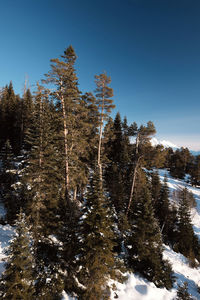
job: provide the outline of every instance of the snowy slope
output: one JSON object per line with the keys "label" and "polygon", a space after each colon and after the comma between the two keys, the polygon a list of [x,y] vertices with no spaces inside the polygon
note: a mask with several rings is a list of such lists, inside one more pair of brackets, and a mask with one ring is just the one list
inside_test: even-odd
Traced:
{"label": "snowy slope", "polygon": [[[118,296],[118,300],[173,300],[176,296],[176,289],[178,284],[181,284],[186,281],[188,283],[188,287],[189,291],[194,298],[195,299],[200,299],[200,294],[198,294],[196,289],[196,285],[200,285],[200,268],[195,268],[193,269],[189,267],[187,260],[184,256],[171,250],[169,247],[164,245],[164,258],[169,260],[172,265],[173,270],[176,277],[176,282],[173,289],[169,291],[164,288],[160,289],[158,288],[152,283],[143,278],[133,274],[127,274],[128,280],[124,284],[116,283],[117,290],[112,292],[111,299],[114,300],[116,299],[116,293]],[[190,186],[186,181],[175,179],[170,176],[166,170],[159,170],[160,178],[162,182],[164,179],[164,175],[166,174],[168,178],[168,184],[171,195],[173,191],[186,186],[188,190],[192,192],[196,200],[197,206],[192,209],[191,213],[193,225],[196,234],[200,237],[200,189]],[[4,250],[8,244],[14,233],[14,229],[8,225],[0,225],[0,274],[4,268],[3,258],[5,258]],[[72,300],[72,298],[63,293],[63,300]],[[5,214],[2,206],[0,203],[0,215]]]}
{"label": "snowy slope", "polygon": [[[0,223],[0,276],[4,269],[4,259],[6,256],[4,252],[6,247],[9,245],[9,242],[13,236],[14,232],[14,229],[9,225],[1,225]],[[1,217],[5,216],[5,211],[4,207],[0,201],[0,215]]]}
{"label": "snowy slope", "polygon": [[[176,277],[176,281],[173,289],[169,291],[164,288],[162,289],[157,288],[154,284],[140,277],[133,274],[129,274],[128,281],[124,284],[116,283],[118,289],[116,292],[120,300],[173,300],[176,296],[176,291],[177,285],[182,285],[186,281],[188,284],[188,290],[191,295],[196,299],[200,299],[200,294],[198,294],[196,289],[196,285],[200,285],[200,268],[190,268],[188,264],[187,259],[182,255],[171,250],[168,246],[164,245],[164,258],[169,260],[172,265],[173,270]],[[161,181],[165,180],[164,179],[164,175],[166,174],[168,178],[168,184],[170,191],[171,196],[173,191],[183,187],[187,187],[189,191],[191,191],[196,199],[197,207],[192,209],[191,213],[193,226],[196,234],[200,237],[200,188],[195,188],[189,185],[185,181],[172,178],[166,170],[160,170],[159,172]],[[112,296],[112,300],[116,299],[113,291]]]}

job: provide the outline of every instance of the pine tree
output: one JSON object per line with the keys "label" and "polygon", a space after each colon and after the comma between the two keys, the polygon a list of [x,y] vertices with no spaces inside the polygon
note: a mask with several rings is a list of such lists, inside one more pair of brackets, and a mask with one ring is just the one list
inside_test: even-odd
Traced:
{"label": "pine tree", "polygon": [[33,115],[33,123],[30,124],[26,135],[26,143],[30,148],[30,153],[27,160],[27,165],[23,179],[24,190],[23,196],[26,200],[25,205],[25,209],[31,220],[31,227],[34,244],[34,253],[36,261],[36,282],[35,284],[37,299],[54,299],[62,292],[63,282],[60,272],[60,264],[58,258],[58,252],[59,244],[53,241],[51,236],[57,236],[60,223],[59,206],[60,196],[62,188],[62,174],[59,169],[60,163],[60,158],[58,154],[57,127],[58,126],[57,113],[49,100],[48,91],[38,84],[38,88],[34,102]]}
{"label": "pine tree", "polygon": [[26,149],[28,145],[25,142],[27,131],[29,130],[30,124],[33,120],[32,117],[34,105],[33,101],[33,97],[29,88],[27,91],[25,86],[25,88],[23,97],[21,100],[21,105],[20,110],[21,108],[20,125],[20,132],[21,130],[20,137],[20,146]]}
{"label": "pine tree", "polygon": [[16,222],[16,235],[10,244],[9,248],[7,252],[8,258],[6,263],[6,267],[1,279],[1,299],[14,300],[20,299],[21,300],[25,300],[34,299],[34,294],[35,292],[34,287],[34,283],[35,279],[33,273],[35,267],[35,263],[33,257],[31,249],[31,242],[27,226],[26,220],[24,215],[21,211]]}
{"label": "pine tree", "polygon": [[128,215],[131,205],[132,202],[135,185],[138,169],[141,167],[143,158],[144,158],[145,152],[145,148],[149,143],[150,137],[156,133],[156,131],[154,125],[151,121],[149,121],[146,126],[141,125],[138,129],[138,127],[136,123],[131,124],[129,128],[129,132],[130,136],[135,136],[136,140],[135,144],[133,148],[132,162],[133,168],[132,166],[131,183],[130,192],[128,204],[126,212],[127,216]]}
{"label": "pine tree", "polygon": [[200,185],[200,155],[196,156],[193,160],[193,161],[190,166],[189,173],[191,177],[191,184],[195,186]]}
{"label": "pine tree", "polygon": [[191,265],[195,264],[194,263],[195,256],[199,259],[199,250],[200,248],[198,240],[194,233],[192,225],[190,212],[189,205],[187,200],[187,196],[188,192],[187,188],[182,189],[184,190],[180,190],[179,194],[179,198],[178,219],[178,231],[176,249],[191,260]]}
{"label": "pine tree", "polygon": [[127,151],[128,149],[128,140],[124,138],[122,128],[121,118],[119,113],[117,113],[113,125],[110,129],[110,137],[105,146],[105,150],[108,160],[107,165],[105,169],[105,177],[107,188],[115,208],[117,212],[124,213],[126,208],[127,199],[126,190],[127,175],[128,155]]}
{"label": "pine tree", "polygon": [[15,156],[9,140],[6,140],[6,141],[1,150],[1,153],[2,165],[0,177],[1,183],[1,191],[2,199],[6,209],[6,220],[9,224],[13,224],[13,223],[16,219],[16,215],[19,213],[21,204],[21,200],[19,196],[13,187],[16,182],[18,178],[17,169],[15,165]]}
{"label": "pine tree", "polygon": [[83,212],[83,217],[81,223],[81,250],[79,258],[79,264],[81,267],[79,274],[79,281],[84,286],[82,299],[92,300],[109,299],[110,292],[109,294],[108,280],[111,278],[115,279],[119,277],[119,271],[117,271],[117,267],[115,254],[113,253],[114,241],[114,234],[112,228],[112,223],[108,200],[105,198],[105,194],[102,187],[101,176],[99,168],[94,171],[93,177],[91,180],[86,199],[86,203]]}
{"label": "pine tree", "polygon": [[159,200],[160,193],[161,189],[161,184],[158,171],[157,170],[153,172],[151,176],[151,191],[152,201],[154,208],[155,208]]}
{"label": "pine tree", "polygon": [[40,234],[47,236],[56,228],[55,219],[55,213],[57,208],[60,195],[59,189],[61,188],[62,175],[59,171],[60,160],[58,153],[56,135],[56,112],[51,109],[51,105],[49,102],[48,95],[42,87],[38,85],[38,89],[36,96],[33,117],[33,122],[29,127],[26,139],[26,142],[29,146],[31,150],[27,162],[27,167],[23,178],[24,188],[24,196],[26,200],[26,204],[25,208],[28,214],[30,215],[34,225],[35,239],[37,234],[39,239]]}
{"label": "pine tree", "polygon": [[167,182],[167,178],[165,175],[164,180],[164,181],[161,188],[158,200],[155,206],[155,214],[158,219],[161,231],[161,232],[163,235],[165,243],[168,239],[168,233],[169,225],[168,221],[170,217],[169,216],[171,212],[170,210],[169,195],[169,190]]}
{"label": "pine tree", "polygon": [[20,125],[19,121],[20,117],[20,97],[15,95],[12,83],[11,81],[9,85],[4,87],[2,92],[0,104],[1,114],[0,135],[0,139],[3,144],[6,140],[9,140],[15,154],[19,154],[20,134]]}
{"label": "pine tree", "polygon": [[134,199],[133,206],[131,210],[129,215],[130,231],[127,235],[126,244],[128,255],[128,266],[132,268],[134,272],[138,272],[142,275],[149,280],[154,282],[158,287],[165,287],[169,290],[172,286],[173,282],[172,271],[170,266],[168,262],[163,259],[162,254],[163,249],[161,235],[157,221],[154,216],[153,208],[149,191],[147,187],[147,183],[144,174],[140,171],[139,185],[138,182],[134,194]]}
{"label": "pine tree", "polygon": [[95,76],[96,89],[95,92],[96,92],[97,104],[100,111],[100,121],[99,132],[98,153],[98,165],[100,169],[100,172],[102,175],[101,149],[102,151],[102,139],[103,131],[104,121],[108,116],[108,115],[115,106],[114,104],[113,106],[113,101],[111,98],[113,95],[113,89],[109,86],[111,82],[111,78],[107,76],[106,72]]}
{"label": "pine tree", "polygon": [[46,80],[43,82],[52,84],[53,88],[51,95],[57,104],[57,110],[60,116],[60,131],[59,135],[61,139],[60,143],[61,145],[60,151],[61,151],[63,173],[64,183],[64,188],[63,188],[65,196],[68,200],[72,198],[72,193],[74,200],[76,200],[77,182],[85,181],[85,174],[81,167],[80,158],[87,154],[87,141],[84,137],[88,127],[86,120],[83,116],[85,112],[84,107],[81,102],[80,92],[78,88],[78,79],[75,70],[76,55],[72,46],[69,46],[64,52],[62,59],[52,59],[51,62],[52,63],[50,72],[46,76]]}

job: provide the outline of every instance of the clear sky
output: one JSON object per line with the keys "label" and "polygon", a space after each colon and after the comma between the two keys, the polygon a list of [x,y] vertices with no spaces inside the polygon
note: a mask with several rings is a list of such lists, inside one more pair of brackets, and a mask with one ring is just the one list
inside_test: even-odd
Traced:
{"label": "clear sky", "polygon": [[194,150],[200,150],[200,0],[70,0],[8,0],[0,2],[0,87],[4,86],[12,80],[16,93],[22,93],[25,77],[28,76],[30,85],[34,86],[37,81],[43,78],[50,68],[50,59],[58,57],[62,54],[65,48],[72,44],[78,56],[76,67],[79,80],[80,88],[83,92],[95,90],[94,75],[105,71],[111,76],[116,108],[113,115],[119,110],[122,117],[126,115],[129,122],[145,123],[150,120],[154,122],[157,130],[157,138],[168,140],[179,146],[185,146]]}

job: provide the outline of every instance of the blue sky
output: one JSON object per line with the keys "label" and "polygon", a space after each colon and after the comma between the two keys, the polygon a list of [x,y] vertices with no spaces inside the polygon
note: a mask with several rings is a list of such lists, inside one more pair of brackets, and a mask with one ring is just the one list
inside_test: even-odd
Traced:
{"label": "blue sky", "polygon": [[152,120],[156,126],[158,138],[168,140],[179,146],[185,146],[191,149],[200,150],[200,0],[82,0],[25,0],[8,0],[0,2],[0,88],[12,80],[16,93],[22,93],[25,77],[28,76],[30,85],[34,86],[37,80],[44,78],[43,74],[47,73],[50,68],[50,59],[59,57],[67,46],[72,44],[78,56],[76,67],[79,80],[80,88],[83,92],[95,90],[94,75],[105,71],[111,76],[116,108],[113,115],[119,110],[122,117],[126,115],[129,122],[135,121],[139,124]]}

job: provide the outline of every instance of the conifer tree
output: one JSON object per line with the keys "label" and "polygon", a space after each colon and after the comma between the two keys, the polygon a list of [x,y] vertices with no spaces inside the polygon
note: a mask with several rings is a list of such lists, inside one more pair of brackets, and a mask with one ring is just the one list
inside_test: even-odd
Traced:
{"label": "conifer tree", "polygon": [[20,133],[19,116],[20,100],[19,96],[15,95],[12,83],[11,81],[9,85],[4,87],[2,92],[0,104],[1,110],[1,114],[0,135],[0,139],[3,143],[7,140],[9,140],[15,154],[17,154],[19,149],[19,141]]}
{"label": "conifer tree", "polygon": [[108,161],[105,172],[105,177],[108,191],[109,191],[112,202],[117,212],[125,212],[126,205],[127,201],[126,190],[127,175],[128,155],[127,151],[128,149],[128,140],[124,138],[122,128],[121,118],[119,113],[117,113],[112,127],[110,130],[112,133],[108,141],[105,145],[105,149]]}
{"label": "conifer tree", "polygon": [[52,84],[54,88],[50,93],[57,104],[57,110],[60,114],[60,137],[62,141],[61,153],[63,170],[64,186],[64,194],[67,199],[71,198],[71,194],[74,193],[73,198],[76,199],[77,181],[85,180],[85,176],[80,176],[80,174],[84,174],[79,163],[80,157],[86,155],[87,151],[86,150],[87,144],[84,133],[87,129],[87,124],[85,118],[83,118],[84,110],[84,106],[80,104],[81,100],[80,96],[80,92],[78,88],[78,79],[75,70],[76,55],[72,46],[69,46],[64,52],[62,59],[52,59],[51,62],[52,63],[50,72],[46,76],[46,80],[43,82]]}
{"label": "conifer tree", "polygon": [[6,264],[6,268],[2,276],[1,281],[1,299],[9,300],[13,300],[17,299],[24,300],[34,299],[34,295],[35,291],[34,286],[34,282],[35,280],[33,270],[34,272],[35,264],[31,249],[31,242],[27,226],[26,220],[24,215],[21,211],[16,222],[16,235],[11,242],[7,252],[8,258]]}
{"label": "conifer tree", "polygon": [[141,162],[145,154],[145,148],[149,143],[150,137],[156,133],[155,127],[153,123],[149,121],[146,126],[141,125],[138,129],[138,127],[136,123],[131,124],[129,128],[129,132],[130,136],[134,136],[136,137],[136,141],[133,149],[132,162],[133,167],[132,170],[131,179],[131,183],[129,199],[127,208],[126,213],[126,215],[128,215],[131,205],[134,191],[137,174],[140,167],[142,165]]}
{"label": "conifer tree", "polygon": [[26,137],[26,143],[30,149],[30,153],[27,162],[27,167],[23,179],[23,183],[24,187],[23,196],[26,200],[25,209],[30,218],[33,237],[34,252],[36,263],[36,282],[35,284],[37,299],[53,299],[61,293],[62,280],[59,269],[58,254],[59,245],[52,240],[51,236],[57,236],[58,232],[58,226],[60,222],[59,207],[60,196],[62,187],[62,174],[59,169],[60,163],[60,159],[58,153],[58,143],[56,135],[58,123],[56,111],[49,101],[48,91],[38,84],[38,88],[35,99],[33,113],[33,123],[29,125],[28,131]]}
{"label": "conifer tree", "polygon": [[165,175],[164,179],[164,183],[162,185],[159,196],[158,200],[155,206],[155,214],[158,219],[160,227],[161,232],[163,235],[165,243],[168,239],[169,222],[170,216],[171,210],[170,212],[169,193],[169,189],[167,183],[167,178]]}
{"label": "conifer tree", "polygon": [[109,86],[111,82],[111,78],[107,76],[106,72],[95,76],[96,89],[95,92],[96,92],[97,104],[100,111],[100,121],[99,132],[98,153],[98,165],[100,169],[100,172],[102,175],[101,149],[102,147],[102,140],[104,121],[105,119],[111,111],[115,106],[114,104],[113,106],[113,101],[111,98],[113,95],[113,89]]}
{"label": "conifer tree", "polygon": [[190,166],[189,173],[191,177],[191,184],[195,186],[198,185],[200,185],[200,155],[197,155],[193,160],[193,161]]}
{"label": "conifer tree", "polygon": [[147,187],[147,183],[144,175],[140,170],[140,176],[139,180],[140,184],[137,184],[134,194],[134,203],[129,215],[130,231],[127,236],[126,245],[127,250],[128,254],[128,264],[134,271],[139,273],[149,280],[154,282],[158,287],[165,287],[169,290],[171,288],[173,283],[172,272],[171,267],[168,262],[163,259],[162,254],[163,249],[161,235],[157,221],[154,216],[153,208],[149,191]]}
{"label": "conifer tree", "polygon": [[84,286],[82,299],[92,300],[109,299],[109,293],[108,280],[111,278],[115,279],[119,277],[119,271],[117,271],[117,267],[115,254],[113,253],[114,241],[114,234],[112,228],[112,222],[109,207],[108,199],[105,198],[105,194],[102,187],[101,176],[99,168],[94,171],[87,194],[85,206],[83,210],[83,217],[81,223],[81,249],[79,259],[79,264],[81,267],[79,274],[79,282]]}
{"label": "conifer tree", "polygon": [[26,211],[31,216],[34,226],[35,238],[37,234],[39,240],[39,232],[46,235],[51,232],[57,226],[54,225],[55,219],[54,214],[55,214],[59,199],[59,188],[61,188],[61,183],[62,177],[59,171],[60,160],[58,153],[56,142],[56,127],[57,123],[56,116],[56,112],[52,110],[49,102],[48,95],[42,87],[38,85],[38,89],[36,96],[33,117],[33,123],[29,125],[26,141],[30,148],[30,154],[28,158],[27,165],[23,179],[24,185],[24,193],[23,197],[27,198],[26,205]]}
{"label": "conifer tree", "polygon": [[189,205],[187,200],[187,196],[188,192],[187,188],[182,189],[184,190],[180,190],[179,197],[178,219],[178,231],[176,249],[191,260],[191,261],[192,266],[194,261],[195,255],[199,261],[199,249],[200,249],[198,240],[195,235],[193,229],[192,225],[190,212]]}
{"label": "conifer tree", "polygon": [[28,132],[30,125],[31,122],[33,121],[32,116],[34,105],[33,101],[33,97],[29,88],[27,91],[25,86],[25,88],[23,97],[21,100],[21,108],[20,125],[21,129],[20,136],[20,146],[25,148],[26,149],[28,145],[26,145],[25,140],[26,135]]}
{"label": "conifer tree", "polygon": [[3,146],[1,150],[2,167],[0,172],[1,187],[1,191],[2,199],[4,203],[6,210],[6,219],[9,224],[14,224],[12,223],[16,220],[16,216],[19,212],[21,204],[21,200],[19,196],[13,187],[17,179],[17,170],[15,166],[15,160],[14,162],[15,157],[9,140],[7,140]]}
{"label": "conifer tree", "polygon": [[151,191],[152,201],[154,208],[155,208],[159,200],[160,192],[161,188],[161,184],[158,172],[157,170],[153,172],[151,176]]}

